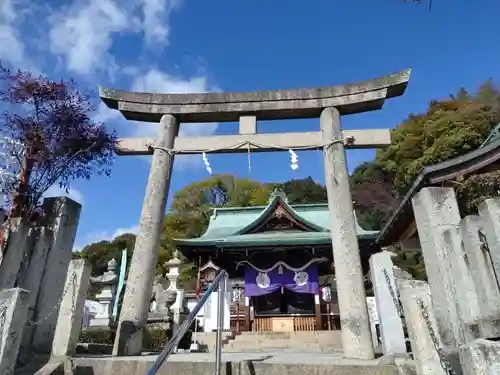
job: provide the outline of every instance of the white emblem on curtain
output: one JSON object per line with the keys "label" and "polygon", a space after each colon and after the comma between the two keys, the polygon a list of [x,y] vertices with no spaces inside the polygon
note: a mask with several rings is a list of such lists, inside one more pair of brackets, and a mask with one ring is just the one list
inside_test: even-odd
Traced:
{"label": "white emblem on curtain", "polygon": [[295,272],[294,278],[294,282],[298,285],[296,286],[302,286],[306,285],[309,280],[309,277],[307,272],[303,271],[298,271],[300,272]]}
{"label": "white emblem on curtain", "polygon": [[263,272],[259,272],[259,273],[256,278],[256,283],[259,288],[266,288],[270,286],[270,278],[267,273]]}

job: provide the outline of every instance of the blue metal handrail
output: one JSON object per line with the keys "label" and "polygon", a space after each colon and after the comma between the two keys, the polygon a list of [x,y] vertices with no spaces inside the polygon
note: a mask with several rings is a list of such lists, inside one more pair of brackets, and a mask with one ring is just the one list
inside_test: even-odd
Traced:
{"label": "blue metal handrail", "polygon": [[155,375],[160,368],[177,347],[185,334],[196,318],[197,315],[215,289],[218,288],[217,326],[216,338],[215,369],[215,375],[220,375],[221,369],[222,337],[222,332],[224,317],[224,294],[226,290],[228,273],[224,270],[220,270],[213,282],[202,296],[200,300],[189,314],[187,318],[171,338],[146,374],[147,375]]}

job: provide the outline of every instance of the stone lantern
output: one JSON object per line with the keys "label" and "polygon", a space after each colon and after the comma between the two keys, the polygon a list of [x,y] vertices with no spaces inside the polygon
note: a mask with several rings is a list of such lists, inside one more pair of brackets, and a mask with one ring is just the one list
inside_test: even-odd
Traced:
{"label": "stone lantern", "polygon": [[170,308],[174,315],[174,324],[179,324],[181,319],[180,315],[184,313],[186,309],[184,295],[184,290],[180,288],[179,284],[180,272],[180,267],[182,262],[179,258],[179,254],[177,250],[176,250],[173,255],[172,259],[165,263],[165,267],[168,269],[168,273],[166,274],[169,284],[167,292],[176,296],[174,304]]}
{"label": "stone lantern", "polygon": [[113,305],[116,294],[118,279],[118,275],[116,274],[117,264],[117,260],[113,259],[108,262],[107,271],[100,276],[90,278],[91,283],[99,290],[99,293],[94,297],[101,306],[101,310],[99,312],[90,322],[90,327],[108,327],[111,322]]}
{"label": "stone lantern", "polygon": [[[153,291],[154,304],[150,310],[148,317],[148,325],[154,327],[163,329],[174,328],[180,319],[180,313],[182,309],[179,308],[183,303],[184,296],[183,291],[179,289],[178,283],[180,275],[180,266],[182,262],[178,257],[178,253],[174,252],[174,258],[164,264],[168,271],[165,277],[161,276],[156,276]],[[174,327],[170,327],[170,322],[174,322]]]}

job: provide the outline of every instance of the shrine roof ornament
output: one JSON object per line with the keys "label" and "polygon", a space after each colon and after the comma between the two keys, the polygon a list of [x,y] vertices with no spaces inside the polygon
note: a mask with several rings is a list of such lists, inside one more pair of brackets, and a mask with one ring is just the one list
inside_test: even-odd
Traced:
{"label": "shrine roof ornament", "polygon": [[99,89],[100,97],[109,108],[119,110],[126,119],[147,122],[159,122],[163,114],[167,113],[173,115],[181,122],[225,122],[238,121],[241,116],[249,114],[256,116],[258,120],[309,118],[319,117],[320,112],[326,107],[336,107],[342,115],[352,114],[381,109],[386,99],[401,96],[407,87],[411,70],[408,69],[394,74],[350,84],[324,87],[247,92],[200,93],[178,94],[160,94],[125,91],[101,87]]}
{"label": "shrine roof ornament", "polygon": [[285,192],[279,188],[275,188],[270,195],[268,203],[274,202],[272,201],[276,199],[275,198],[279,196],[283,201],[288,203],[288,199]]}

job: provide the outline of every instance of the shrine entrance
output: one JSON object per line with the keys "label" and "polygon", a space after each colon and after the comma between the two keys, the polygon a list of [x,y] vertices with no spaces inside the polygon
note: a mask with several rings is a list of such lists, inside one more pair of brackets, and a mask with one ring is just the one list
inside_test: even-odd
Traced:
{"label": "shrine entrance", "polygon": [[318,263],[323,262],[324,258],[314,258],[298,267],[293,267],[282,260],[267,268],[260,268],[245,260],[245,273],[244,290],[245,296],[250,297],[254,316],[252,331],[311,331],[316,329],[316,317],[315,298],[319,293]]}
{"label": "shrine entrance", "polygon": [[314,297],[312,294],[298,293],[281,288],[280,289],[267,295],[252,297],[252,304],[254,308],[254,312],[255,316],[286,315],[301,315],[306,314],[311,315],[315,314]]}
{"label": "shrine entrance", "polygon": [[[224,93],[163,94],[128,92],[100,87],[101,100],[109,107],[120,111],[129,120],[160,123],[157,138],[120,138],[118,153],[124,155],[153,155],[146,194],[140,220],[140,230],[136,240],[115,339],[113,355],[139,355],[142,348],[142,333],[147,321],[147,309],[158,258],[159,246],[174,159],[177,154],[238,153],[288,151],[294,156],[294,150],[323,150],[324,170],[329,209],[328,220],[312,227],[308,239],[294,233],[276,246],[296,244],[305,245],[328,243],[335,259],[338,302],[342,320],[357,323],[344,325],[342,344],[346,358],[374,358],[366,300],[358,236],[350,190],[345,148],[374,148],[385,147],[391,143],[389,129],[342,130],[341,116],[381,109],[386,99],[403,95],[410,76],[410,70],[353,84],[308,89],[278,90],[256,92]],[[257,122],[263,120],[318,118],[321,131],[277,133],[258,133]],[[183,123],[226,122],[239,121],[239,134],[219,135],[208,137],[179,137],[179,126]],[[218,246],[247,243],[241,232],[234,233],[222,244],[214,233],[197,242],[209,239]],[[269,247],[273,245],[272,236],[264,236]],[[227,270],[226,264],[218,265]]]}
{"label": "shrine entrance", "polygon": [[282,288],[267,295],[251,297],[251,302],[254,312],[252,331],[259,331],[288,332],[291,331],[309,331],[316,330],[316,310],[315,306],[314,295],[305,293],[299,293]]}

